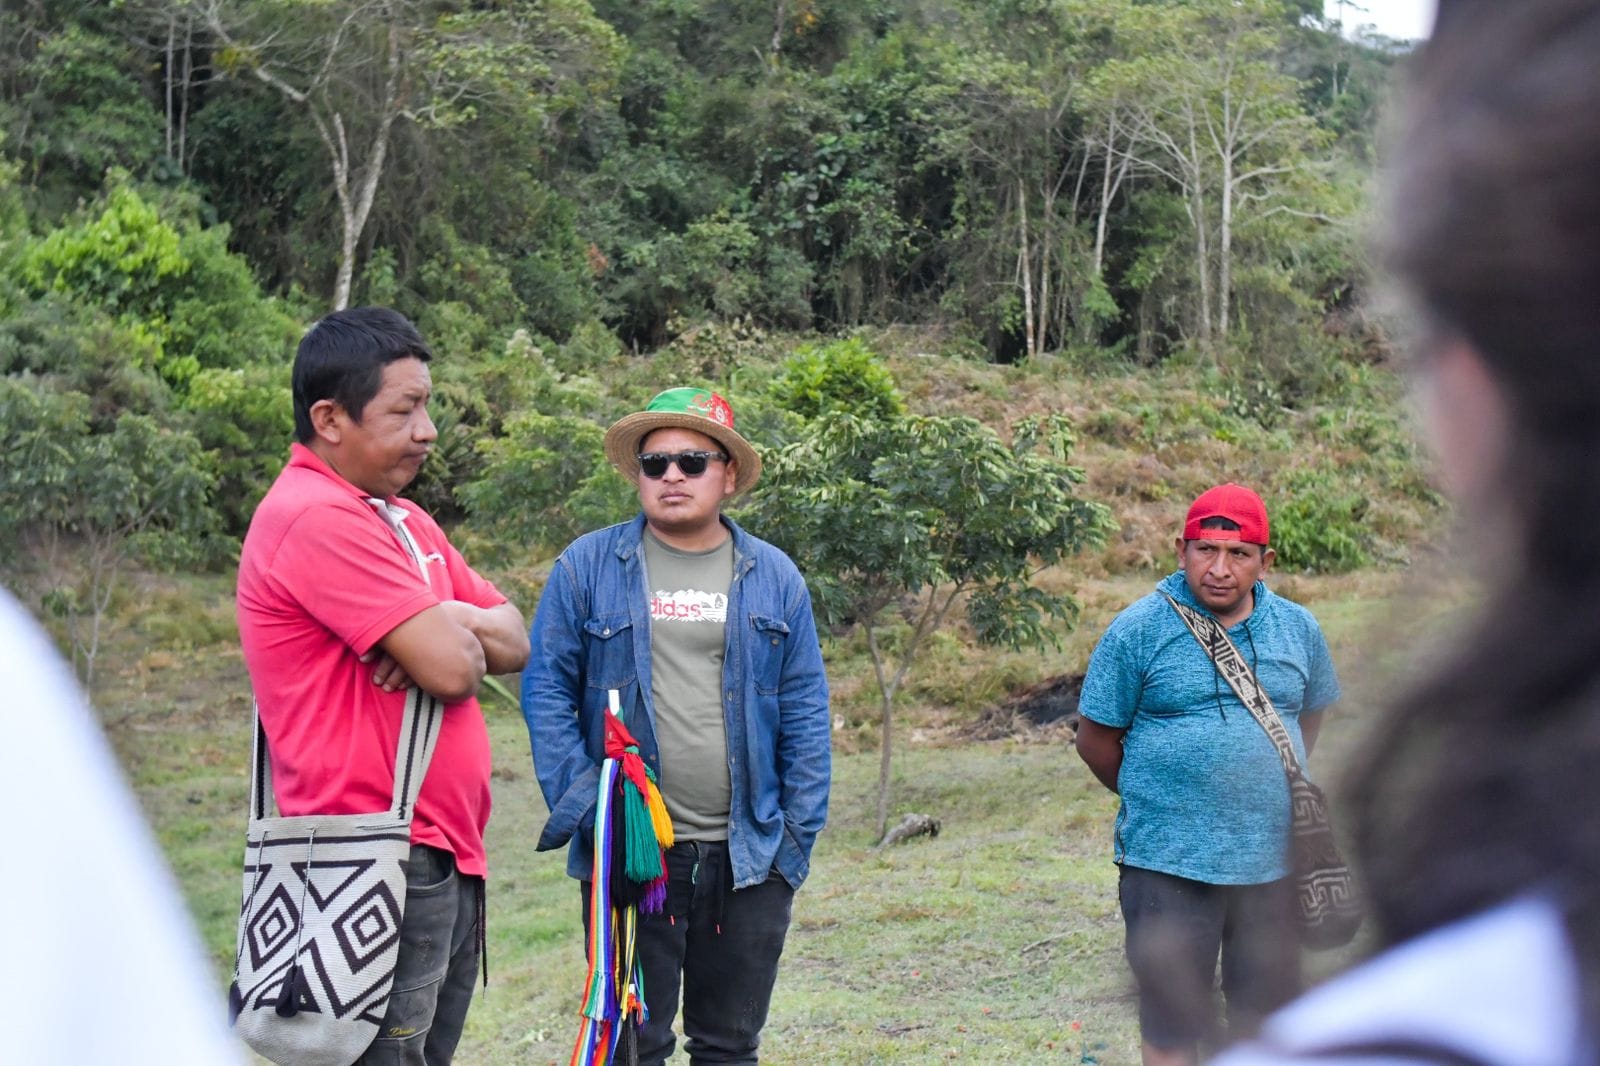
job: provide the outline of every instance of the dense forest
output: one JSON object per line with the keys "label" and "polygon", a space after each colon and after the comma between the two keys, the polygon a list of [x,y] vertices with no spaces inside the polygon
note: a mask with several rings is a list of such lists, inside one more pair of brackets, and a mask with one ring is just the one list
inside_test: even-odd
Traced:
{"label": "dense forest", "polygon": [[[1048,358],[1135,371],[1182,359],[1212,370],[1238,407],[1272,414],[1327,385],[1329,368],[1381,358],[1382,334],[1364,313],[1366,204],[1383,99],[1404,44],[1342,35],[1312,0],[14,0],[0,12],[0,541],[47,612],[94,622],[120,565],[226,565],[289,440],[288,364],[303,326],[332,307],[381,302],[410,314],[434,346],[440,444],[415,492],[435,512],[521,545],[551,546],[628,505],[597,447],[603,425],[663,383],[615,369],[665,351],[679,377],[724,388],[769,445],[795,441],[830,389],[859,413],[904,407],[857,337],[888,328],[913,328],[943,357],[1011,365]],[[73,636],[92,666],[95,633]]]}

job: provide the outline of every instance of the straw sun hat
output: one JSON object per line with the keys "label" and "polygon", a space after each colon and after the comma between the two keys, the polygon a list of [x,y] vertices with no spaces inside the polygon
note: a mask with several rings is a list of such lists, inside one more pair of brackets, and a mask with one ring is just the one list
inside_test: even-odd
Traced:
{"label": "straw sun hat", "polygon": [[756,483],[761,471],[761,460],[755,450],[734,428],[734,415],[731,407],[723,397],[709,390],[679,386],[657,394],[643,411],[624,416],[609,428],[603,440],[606,456],[615,468],[631,481],[637,482],[640,476],[638,453],[644,437],[654,430],[665,428],[687,429],[710,436],[738,464],[734,493],[742,493]]}

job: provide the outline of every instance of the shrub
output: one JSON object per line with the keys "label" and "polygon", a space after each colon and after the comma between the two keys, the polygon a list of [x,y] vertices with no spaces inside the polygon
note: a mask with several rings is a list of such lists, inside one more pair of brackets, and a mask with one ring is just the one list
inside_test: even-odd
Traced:
{"label": "shrub", "polygon": [[213,497],[226,534],[242,538],[255,508],[285,462],[293,435],[293,415],[288,363],[278,363],[236,368],[215,368],[200,370],[191,381],[183,406],[192,416],[192,432],[212,458],[218,475]]}
{"label": "shrub", "polygon": [[1281,563],[1289,568],[1311,572],[1342,573],[1362,567],[1369,562],[1370,533],[1366,525],[1367,502],[1364,496],[1334,470],[1317,469],[1298,473],[1292,478],[1284,502],[1275,506],[1272,515],[1272,541]]}
{"label": "shrub", "polygon": [[871,350],[857,337],[821,345],[802,345],[786,363],[769,390],[775,403],[809,420],[832,414],[848,414],[869,420],[885,420],[897,418],[905,413],[905,405],[891,373]]}
{"label": "shrub", "polygon": [[227,227],[203,228],[191,222],[179,230],[127,183],[124,175],[115,174],[96,215],[56,230],[22,250],[14,269],[16,278],[34,298],[56,297],[109,317],[121,330],[144,338],[162,378],[181,392],[204,366],[235,366],[288,351],[298,332],[298,324],[272,300],[263,297],[245,261],[227,251]]}
{"label": "shrub", "polygon": [[633,488],[606,464],[602,444],[604,430],[598,424],[580,417],[525,412],[508,420],[503,436],[479,443],[484,474],[458,491],[479,533],[491,533],[504,552],[513,553],[525,545],[557,550],[581,533],[625,519],[637,508]]}

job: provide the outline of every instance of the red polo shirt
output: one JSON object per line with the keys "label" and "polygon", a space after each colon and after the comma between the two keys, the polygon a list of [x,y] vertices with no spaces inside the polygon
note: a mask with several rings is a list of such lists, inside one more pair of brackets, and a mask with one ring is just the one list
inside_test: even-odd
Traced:
{"label": "red polo shirt", "polygon": [[[385,811],[391,803],[395,753],[406,693],[387,693],[372,683],[373,666],[358,660],[401,622],[448,598],[488,608],[506,601],[496,588],[470,568],[430,517],[414,505],[390,498],[410,513],[405,523],[427,560],[429,581],[361,490],[343,479],[309,449],[295,443],[289,461],[253,516],[241,553],[237,601],[241,643],[270,751],[276,800],[283,815]],[[490,812],[490,743],[479,703],[471,698],[446,706],[439,739],[415,809],[411,840],[451,850],[463,874],[486,874],[483,834]]]}

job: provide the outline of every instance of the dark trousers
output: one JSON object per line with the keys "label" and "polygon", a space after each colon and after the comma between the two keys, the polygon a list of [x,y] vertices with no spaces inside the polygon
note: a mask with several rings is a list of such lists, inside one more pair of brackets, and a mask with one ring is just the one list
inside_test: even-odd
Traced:
{"label": "dark trousers", "polygon": [[458,873],[452,853],[424,845],[412,845],[407,865],[407,893],[395,979],[377,1039],[353,1066],[449,1066],[462,1032],[479,968],[478,925],[481,919],[482,879]]}
{"label": "dark trousers", "polygon": [[[735,891],[725,842],[688,841],[676,845],[666,853],[669,880],[665,909],[661,914],[640,915],[638,941],[646,1007],[650,1016],[638,1035],[640,1066],[660,1066],[676,1047],[672,1024],[682,1000],[685,1047],[691,1064],[754,1064],[791,915],[794,890],[775,872],[760,884]],[[583,883],[584,930],[589,929],[589,884]]]}
{"label": "dark trousers", "polygon": [[[1119,899],[1125,922],[1127,957],[1138,985],[1141,1032],[1144,1041],[1158,1048],[1217,1047],[1222,1041],[1251,1034],[1265,1016],[1295,996],[1300,988],[1300,958],[1295,896],[1291,879],[1249,885],[1215,885],[1125,865],[1120,868]],[[1227,1021],[1226,1030],[1219,1026],[1214,987],[1219,961]]]}

